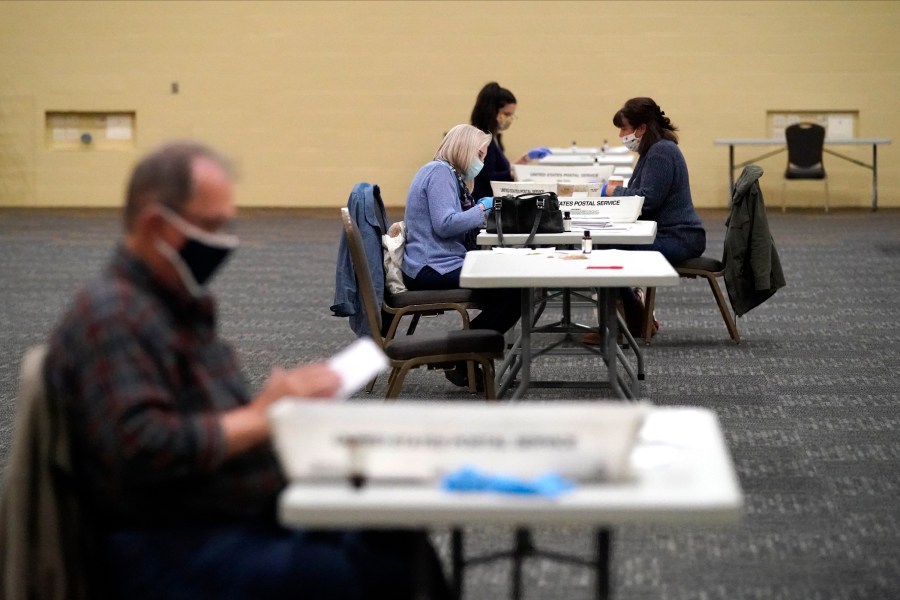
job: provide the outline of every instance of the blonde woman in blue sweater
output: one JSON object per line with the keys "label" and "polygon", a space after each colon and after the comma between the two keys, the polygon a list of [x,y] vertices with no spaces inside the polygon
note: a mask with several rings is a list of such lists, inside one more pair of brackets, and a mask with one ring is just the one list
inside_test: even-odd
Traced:
{"label": "blonde woman in blue sweater", "polygon": [[[473,180],[481,170],[492,135],[470,125],[460,123],[447,133],[437,150],[434,159],[420,168],[412,181],[406,201],[405,213],[406,241],[402,266],[404,284],[410,290],[459,289],[460,274],[466,252],[476,248],[476,237],[492,207],[492,197],[483,197],[476,201],[472,195]],[[504,333],[518,322],[521,308],[519,291],[512,289],[482,289],[474,291],[472,299],[481,306],[481,313],[469,323],[472,329],[491,329]],[[462,363],[445,373],[454,385],[464,386],[468,384],[466,365]]]}

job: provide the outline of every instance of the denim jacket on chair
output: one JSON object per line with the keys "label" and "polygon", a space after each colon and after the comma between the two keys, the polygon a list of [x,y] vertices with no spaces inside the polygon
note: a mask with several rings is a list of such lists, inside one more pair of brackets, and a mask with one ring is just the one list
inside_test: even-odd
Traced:
{"label": "denim jacket on chair", "polygon": [[[382,235],[386,233],[389,226],[379,187],[362,181],[354,186],[348,200],[347,207],[361,234],[368,262],[369,269],[375,289],[378,306],[383,302],[384,286],[384,269],[382,259]],[[336,266],[334,303],[330,308],[335,316],[349,317],[351,330],[359,337],[372,335],[359,295],[354,271],[347,244],[346,234],[342,230]]]}

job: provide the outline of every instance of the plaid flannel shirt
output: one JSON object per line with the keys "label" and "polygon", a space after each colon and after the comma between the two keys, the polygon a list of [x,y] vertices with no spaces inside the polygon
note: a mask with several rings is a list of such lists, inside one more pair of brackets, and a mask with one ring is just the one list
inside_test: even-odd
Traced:
{"label": "plaid flannel shirt", "polygon": [[93,510],[111,527],[162,526],[274,518],[275,499],[285,484],[270,446],[263,447],[226,461],[224,437],[217,420],[220,413],[248,403],[250,394],[232,348],[217,335],[213,299],[196,299],[162,286],[138,258],[119,246],[103,275],[79,293],[50,340],[44,375],[51,400],[64,403],[72,436],[73,457],[80,490]]}

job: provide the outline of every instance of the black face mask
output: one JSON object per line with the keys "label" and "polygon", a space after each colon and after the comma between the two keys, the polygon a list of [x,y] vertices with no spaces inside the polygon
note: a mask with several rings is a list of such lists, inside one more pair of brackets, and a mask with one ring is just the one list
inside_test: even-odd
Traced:
{"label": "black face mask", "polygon": [[169,260],[177,270],[188,290],[195,296],[201,296],[205,293],[203,287],[238,245],[238,238],[233,235],[221,233],[208,233],[192,225],[170,210],[164,208],[162,213],[186,238],[186,242],[177,252],[168,244],[161,240],[157,242],[157,247]]}
{"label": "black face mask", "polygon": [[178,253],[190,271],[195,281],[201,286],[205,285],[215,272],[225,261],[233,250],[233,246],[229,247],[222,245],[216,246],[205,243],[198,239],[189,237]]}

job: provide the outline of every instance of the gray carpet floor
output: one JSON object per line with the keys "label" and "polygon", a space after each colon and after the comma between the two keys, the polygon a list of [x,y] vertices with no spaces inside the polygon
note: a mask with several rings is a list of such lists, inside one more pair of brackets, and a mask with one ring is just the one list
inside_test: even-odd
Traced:
{"label": "gray carpet floor", "polygon": [[[684,280],[678,288],[659,289],[657,304],[662,329],[647,351],[646,398],[657,405],[698,405],[717,411],[746,496],[746,512],[738,524],[713,527],[623,527],[614,531],[613,581],[617,599],[840,600],[900,598],[900,349],[895,322],[900,301],[900,211],[771,214],[770,222],[787,278],[787,288],[738,321],[743,343],[731,343],[705,282]],[[234,342],[253,384],[260,384],[273,364],[289,365],[328,356],[354,339],[346,320],[330,316],[339,225],[337,209],[323,212],[245,211],[238,226],[244,245],[213,286],[220,299],[222,333]],[[5,209],[0,214],[0,464],[5,466],[12,430],[19,362],[26,347],[41,343],[78,286],[103,266],[121,230],[117,211],[36,211]],[[593,576],[585,569],[535,558],[526,563],[526,599],[590,599]],[[493,600],[509,593],[509,564],[494,563],[469,570],[465,598]],[[436,372],[418,370],[409,377],[402,396],[410,398],[467,399]],[[588,554],[591,538],[581,529],[544,528],[535,532],[539,546]],[[511,539],[511,531],[497,527],[468,531],[468,551],[501,550]],[[709,234],[708,255],[721,255],[725,211],[700,211]],[[580,358],[547,359],[536,366],[539,376],[561,377],[582,365]],[[448,532],[435,530],[434,539],[446,557]],[[566,389],[565,397],[603,397],[603,393]],[[551,399],[561,394],[542,388],[531,397]],[[447,326],[439,316],[424,323],[423,328]]]}

